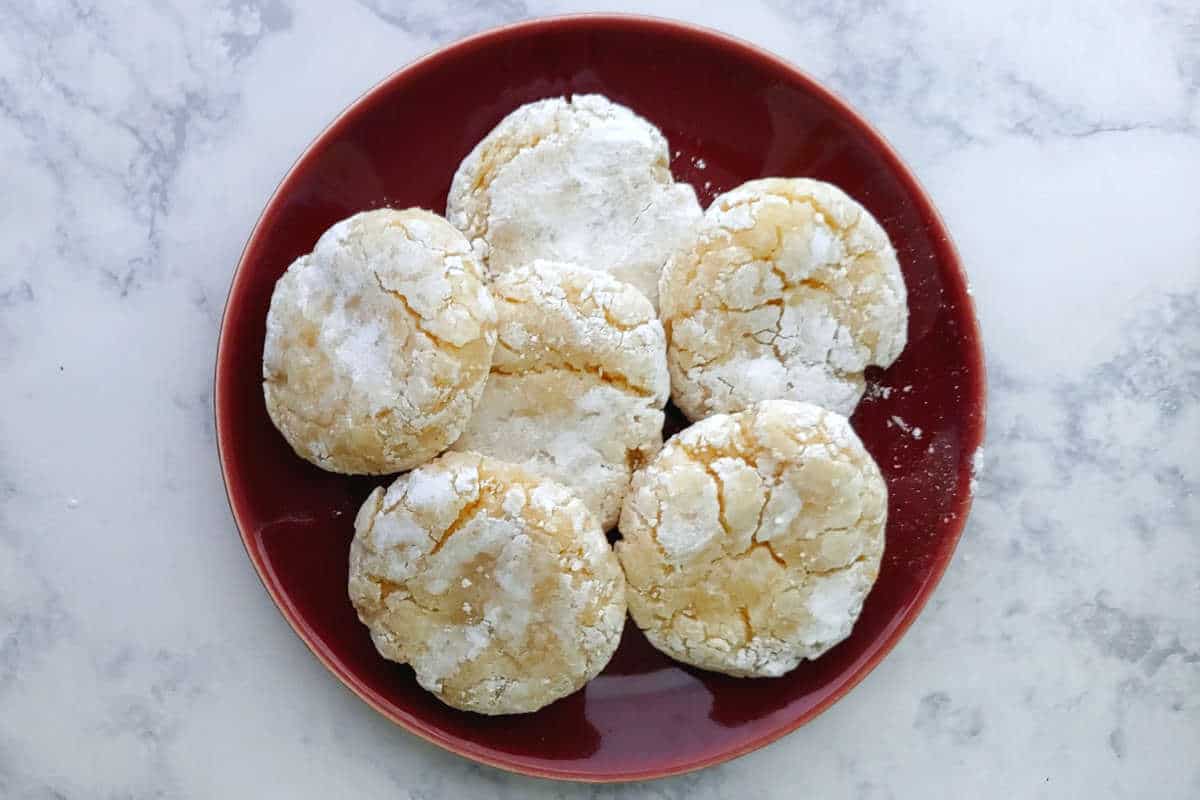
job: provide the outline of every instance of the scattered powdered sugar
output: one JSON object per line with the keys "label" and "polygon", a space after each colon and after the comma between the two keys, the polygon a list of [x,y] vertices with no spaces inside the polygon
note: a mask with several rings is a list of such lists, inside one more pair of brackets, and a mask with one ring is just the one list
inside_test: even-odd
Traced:
{"label": "scattered powdered sugar", "polygon": [[497,613],[495,620],[497,633],[512,643],[523,640],[526,629],[536,612],[533,595],[535,561],[533,557],[534,545],[530,536],[517,526],[500,524],[500,528],[507,531],[508,540],[504,545],[497,559],[493,574],[493,579]]}
{"label": "scattered powdered sugar", "polygon": [[506,493],[502,505],[503,510],[508,514],[514,516],[518,515],[525,508],[526,502],[526,492],[521,486],[513,486]]}
{"label": "scattered powdered sugar", "polygon": [[832,572],[813,582],[807,605],[811,618],[805,636],[818,643],[840,641],[847,636],[857,617],[865,595],[864,587],[869,587],[873,581],[865,573],[867,569],[866,564],[855,564],[845,569]]}
{"label": "scattered powdered sugar", "polygon": [[871,383],[866,386],[865,393],[863,399],[865,401],[872,401],[880,399],[886,400],[889,399],[894,389],[891,387],[880,384]]}
{"label": "scattered powdered sugar", "polygon": [[660,506],[661,518],[656,533],[657,541],[669,559],[681,563],[691,555],[704,549],[710,541],[722,535],[717,487],[713,481],[701,467],[691,465],[675,469],[669,476],[671,494],[686,494],[693,501],[688,503],[665,502]]}
{"label": "scattered powdered sugar", "polygon": [[564,493],[561,488],[550,484],[543,483],[536,486],[529,496],[530,504],[542,513],[550,513],[565,501]]}
{"label": "scattered powdered sugar", "polygon": [[428,540],[425,530],[408,511],[398,509],[395,513],[387,514],[376,515],[373,531],[374,540],[376,548],[383,550],[405,546],[419,546],[427,544]]}
{"label": "scattered powdered sugar", "polygon": [[468,626],[447,627],[435,630],[427,650],[427,657],[414,664],[419,682],[424,687],[432,691],[441,691],[443,680],[453,674],[462,664],[475,658],[487,647],[491,640],[490,626],[486,621]]}
{"label": "scattered powdered sugar", "polygon": [[815,225],[812,230],[809,244],[811,257],[815,263],[823,265],[833,263],[841,260],[844,249],[832,231],[825,225]]}
{"label": "scattered powdered sugar", "polygon": [[378,321],[365,322],[348,318],[340,304],[327,318],[320,335],[321,344],[336,355],[336,364],[349,375],[356,390],[363,393],[373,411],[388,407],[394,402],[395,390],[392,363],[395,342],[384,334],[383,328]]}
{"label": "scattered powdered sugar", "polygon": [[472,495],[478,493],[479,477],[478,470],[472,467],[467,467],[455,473],[453,479],[454,490],[461,495]]}
{"label": "scattered powdered sugar", "polygon": [[407,505],[415,511],[435,510],[453,505],[460,495],[455,486],[455,474],[445,470],[419,469],[409,473],[406,494]]}
{"label": "scattered powdered sugar", "polygon": [[903,432],[908,434],[918,440],[922,438],[923,432],[921,428],[916,426],[911,425],[898,415],[892,415],[887,422],[887,427],[897,427]]}

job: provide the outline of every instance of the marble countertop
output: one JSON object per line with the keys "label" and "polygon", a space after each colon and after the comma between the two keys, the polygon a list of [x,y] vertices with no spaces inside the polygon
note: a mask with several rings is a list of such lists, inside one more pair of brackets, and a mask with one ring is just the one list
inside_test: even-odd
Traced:
{"label": "marble countertop", "polygon": [[790,59],[845,96],[882,130],[920,176],[948,221],[970,272],[988,353],[991,397],[985,473],[959,550],[930,605],[898,647],[856,690],[814,722],[762,751],[695,775],[637,786],[583,787],[529,780],[469,764],[391,726],[338,684],[307,652],[269,601],[242,550],[224,498],[213,441],[211,379],[220,314],[233,267],[259,209],[295,156],[339,109],[395,67],[461,35],[526,16],[584,10],[578,3],[523,0],[123,2],[1,0],[0,22],[0,318],[0,798],[412,797],[613,798],[1200,797],[1200,54],[1200,9],[1194,1],[1014,3],[758,0],[705,5],[683,0],[593,5],[685,18],[747,38]]}

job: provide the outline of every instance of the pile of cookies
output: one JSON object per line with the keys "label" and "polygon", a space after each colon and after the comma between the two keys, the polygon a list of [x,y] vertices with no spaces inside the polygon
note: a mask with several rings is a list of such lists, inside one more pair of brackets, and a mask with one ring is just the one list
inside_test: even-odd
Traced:
{"label": "pile of cookies", "polygon": [[[598,94],[529,103],[510,114],[467,155],[453,178],[445,218],[420,209],[367,211],[335,224],[278,280],[268,315],[263,370],[265,402],[271,418],[297,454],[326,470],[357,474],[407,473],[371,493],[357,515],[349,560],[349,595],[382,657],[412,665],[419,683],[451,706],[487,714],[530,712],[577,690],[602,670],[618,646],[628,610],[653,646],[681,662],[735,676],[779,676],[846,638],[879,571],[888,499],[881,474],[846,419],[862,396],[866,367],[893,363],[906,343],[907,296],[893,247],[872,215],[836,187],[816,180],[777,178],[752,181],[720,196],[703,212],[691,187],[672,178],[667,139],[646,120]],[[669,399],[695,424],[663,443],[664,409]],[[604,533],[615,526],[622,536],[613,549]]]}

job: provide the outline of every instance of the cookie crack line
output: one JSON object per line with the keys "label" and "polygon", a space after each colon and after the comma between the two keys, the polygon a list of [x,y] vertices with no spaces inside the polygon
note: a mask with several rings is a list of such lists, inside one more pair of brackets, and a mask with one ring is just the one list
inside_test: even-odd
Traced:
{"label": "cookie crack line", "polygon": [[[386,221],[384,227],[390,229],[399,230],[408,242],[427,249],[444,260],[453,257],[465,257],[469,255],[469,250],[447,250],[415,236],[409,228],[407,221],[393,218]],[[357,248],[360,259],[364,264],[369,260],[364,242],[360,236],[350,243]],[[423,213],[434,217],[438,216],[421,209],[417,209]],[[339,240],[343,243],[347,243],[349,235]],[[356,216],[360,217],[371,212],[361,212]]]}
{"label": "cookie crack line", "polygon": [[[826,369],[829,375],[844,380],[862,373],[846,371],[835,367],[830,363],[833,344],[829,346],[822,361],[782,352],[778,342],[798,338],[783,334],[783,308],[786,304],[785,298],[773,297],[747,309],[732,308],[722,301],[712,305],[702,305],[665,321],[664,326],[670,346],[668,352],[668,360],[689,375],[698,370],[726,363],[740,354],[732,341],[720,352],[709,358],[697,358],[697,351],[675,341],[672,335],[675,319],[692,320],[698,313],[706,311],[730,315],[747,315],[774,306],[780,310],[774,315],[773,328],[741,333],[740,339],[750,339],[760,346],[768,348],[779,363],[800,365]],[[806,286],[832,295],[834,290],[826,284],[812,279],[803,279],[792,286],[785,286],[784,291],[801,286]],[[675,352],[687,354],[689,363],[684,367]],[[700,384],[702,393],[708,396],[710,391]],[[845,322],[838,320],[839,327],[845,327]],[[765,341],[760,336],[768,337]]]}
{"label": "cookie crack line", "polygon": [[[405,220],[389,219],[384,224],[385,228],[399,231],[408,242],[428,250],[437,256],[444,262],[452,258],[464,259],[470,256],[469,245],[467,250],[462,251],[444,249],[413,235]],[[366,264],[371,260],[368,254],[366,245],[361,235],[352,238],[348,234],[339,240],[340,244],[355,248],[360,263]],[[445,222],[443,218],[422,209],[414,209],[410,208],[405,211],[417,211]],[[348,219],[353,219],[377,212],[368,211],[360,213]],[[381,279],[376,270],[370,269],[377,281]],[[386,211],[393,210],[385,207],[376,211]]]}
{"label": "cookie crack line", "polygon": [[603,368],[598,366],[578,367],[570,364],[564,363],[551,366],[531,366],[513,369],[504,368],[493,364],[490,373],[511,377],[519,377],[532,374],[539,375],[561,371],[594,377],[601,383],[606,384],[630,394],[643,398],[650,399],[654,398],[655,393],[631,383],[627,378],[619,373],[607,371]]}
{"label": "cookie crack line", "polygon": [[745,629],[744,634],[744,640],[746,644],[755,639],[755,629],[752,623],[748,607],[744,606],[739,606],[738,611]]}
{"label": "cookie crack line", "polygon": [[734,348],[732,343],[727,344],[724,350],[708,359],[695,359],[697,351],[673,341],[669,327],[665,325],[667,331],[667,338],[670,343],[670,349],[668,349],[668,361],[677,363],[680,359],[672,357],[672,351],[679,351],[693,356],[691,365],[685,367],[676,367],[689,371],[722,363],[733,355]]}
{"label": "cookie crack line", "polygon": [[[401,595],[398,602],[410,604],[426,614],[431,615],[442,615],[444,611],[441,606],[427,604],[418,598],[409,587],[407,582],[396,582],[385,577],[372,574],[363,574],[365,579],[379,588],[382,607],[378,613],[386,613],[389,609],[387,605],[388,599],[395,595]],[[489,628],[491,632],[491,624],[485,620],[480,620]],[[370,616],[378,616],[377,613]]]}
{"label": "cookie crack line", "polygon": [[[658,538],[658,530],[662,522],[662,503],[661,499],[656,497],[655,507],[656,515],[653,525],[646,526],[651,540],[658,551],[662,559],[664,570],[669,574],[675,571],[675,567],[671,562],[668,554],[664,546]],[[648,521],[642,514],[635,509],[632,511],[641,518],[644,524]]]}
{"label": "cookie crack line", "polygon": [[843,565],[820,570],[805,569],[805,578],[814,577],[828,577],[846,572],[855,567],[866,562],[870,558],[869,554],[861,554],[849,562]]}
{"label": "cookie crack line", "polygon": [[381,291],[399,301],[411,318],[417,330],[425,336],[438,347],[447,349],[457,352],[462,350],[466,345],[460,346],[452,343],[431,332],[424,327],[425,318],[413,309],[407,297],[399,290],[387,288],[378,272],[372,270],[372,274],[376,281]]}
{"label": "cookie crack line", "polygon": [[[573,286],[556,284],[564,293],[568,302],[561,302],[555,297],[551,303],[546,302],[544,296],[536,299],[527,299],[510,294],[503,294],[493,291],[495,302],[522,307],[540,307],[547,305],[557,308],[574,306],[582,309],[589,300],[600,311],[609,327],[621,333],[630,333],[635,332],[645,326],[653,324],[656,318],[648,318],[632,324],[625,323],[613,315],[611,305],[596,298],[595,294],[585,297],[583,291],[572,292]],[[515,287],[529,287],[533,281],[526,280],[512,283]],[[601,275],[609,276],[609,273],[596,272]]]}
{"label": "cookie crack line", "polygon": [[713,459],[705,459],[698,457],[692,449],[681,442],[677,445],[689,460],[700,465],[708,475],[715,485],[718,508],[718,520],[727,539],[734,535],[727,518],[724,481],[712,466]]}
{"label": "cookie crack line", "polygon": [[403,594],[402,600],[409,601],[427,611],[412,595],[405,583],[393,581],[385,577],[367,573],[364,577],[378,588],[380,595],[380,602],[386,606],[386,602],[393,594]]}
{"label": "cookie crack line", "polygon": [[[727,458],[735,460],[751,468],[762,477],[756,463],[744,454],[712,452],[710,448],[699,448],[678,442],[677,446],[690,461],[700,466],[715,483],[718,506],[718,520],[727,539],[732,538],[735,534],[730,525],[727,517],[724,481],[712,465],[718,458]],[[769,490],[759,509],[757,523],[751,537],[751,545],[744,550],[736,553],[724,552],[725,557],[737,559],[749,556],[755,549],[766,549],[772,560],[785,569],[789,566],[786,561],[768,541],[757,539],[770,497]]]}
{"label": "cookie crack line", "polygon": [[[735,555],[735,557],[742,557],[749,556],[755,549],[766,549],[771,559],[777,563],[782,568],[787,569],[789,565],[785,559],[780,556],[769,541],[752,538],[752,544],[745,550],[740,553]],[[757,536],[757,530],[754,535]]]}
{"label": "cookie crack line", "polygon": [[[756,194],[748,192],[743,196],[739,196],[729,205],[719,207],[721,211],[727,212],[740,207],[761,205],[766,196],[783,199],[789,204],[804,205],[817,214],[830,230],[844,238],[856,232],[863,220],[862,212],[856,211],[855,219],[848,225],[844,226],[838,224],[835,214],[813,197],[806,195],[798,195],[776,188]],[[733,233],[737,230],[721,225],[721,230]]]}
{"label": "cookie crack line", "polygon": [[453,521],[448,525],[429,553],[429,557],[437,554],[451,538],[457,532],[466,524],[477,515],[487,499],[484,494],[484,490],[481,484],[479,497],[469,502],[461,508]]}

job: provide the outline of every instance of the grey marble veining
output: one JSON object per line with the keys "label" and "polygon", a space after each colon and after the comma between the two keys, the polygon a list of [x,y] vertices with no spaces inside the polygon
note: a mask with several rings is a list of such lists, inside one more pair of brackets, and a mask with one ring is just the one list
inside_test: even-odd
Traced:
{"label": "grey marble veining", "polygon": [[0,798],[410,797],[627,798],[1188,797],[1200,797],[1200,200],[1200,7],[1193,2],[930,3],[895,0],[599,3],[589,10],[630,10],[689,19],[755,41],[800,65],[863,110],[917,171],[953,230],[970,274],[989,356],[990,414],[984,474],[959,552],[927,609],[892,655],[856,690],[811,724],[760,752],[699,774],[637,786],[583,787],[528,780],[466,763],[396,729],[338,686],[281,621],[246,561],[224,501],[212,440],[211,369],[220,314],[233,265],[261,206],[296,154],[340,108],[396,66],[461,35],[529,16],[590,9],[568,2],[234,0],[220,3],[0,2],[0,375]]}

